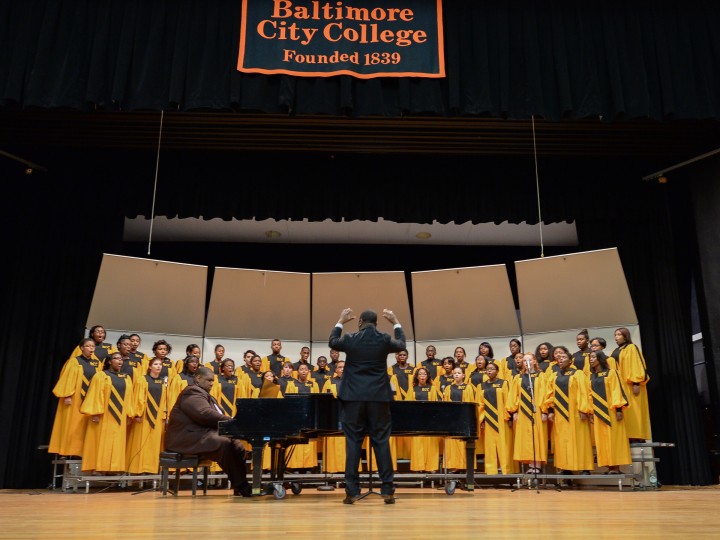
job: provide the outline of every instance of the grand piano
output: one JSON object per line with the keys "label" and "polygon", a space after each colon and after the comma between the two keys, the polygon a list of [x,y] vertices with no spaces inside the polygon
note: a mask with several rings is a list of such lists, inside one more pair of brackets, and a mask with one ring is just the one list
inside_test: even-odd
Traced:
{"label": "grand piano", "polygon": [[[307,395],[286,395],[283,399],[265,398],[241,398],[237,400],[237,413],[234,419],[219,422],[218,430],[220,434],[248,441],[252,446],[253,477],[252,482],[253,496],[274,493],[277,499],[284,496],[283,484],[285,468],[285,452],[288,446],[295,444],[305,444],[311,439],[321,436],[342,436],[339,411],[339,401],[330,394],[311,394]],[[466,441],[467,462],[466,479],[467,489],[472,490],[474,485],[475,442],[478,435],[477,418],[477,405],[473,403],[402,401],[392,401],[391,405],[392,425],[392,436],[436,436],[462,439]],[[262,456],[264,444],[269,444],[271,451],[270,483],[264,491],[262,484]]]}

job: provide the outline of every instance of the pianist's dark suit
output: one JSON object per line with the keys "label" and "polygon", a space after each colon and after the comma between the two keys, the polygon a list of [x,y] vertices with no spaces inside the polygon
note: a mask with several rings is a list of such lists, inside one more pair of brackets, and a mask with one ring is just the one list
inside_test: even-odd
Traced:
{"label": "pianist's dark suit", "polygon": [[186,454],[197,454],[203,459],[215,460],[227,475],[232,487],[237,488],[246,484],[245,451],[242,441],[218,435],[218,421],[230,419],[219,410],[219,406],[215,400],[206,390],[196,385],[189,385],[180,394],[170,414],[165,439],[165,448],[170,451]]}
{"label": "pianist's dark suit", "polygon": [[360,489],[358,472],[363,439],[368,433],[377,460],[379,476],[382,482],[381,494],[390,495],[394,492],[393,481],[394,477],[389,442],[391,427],[390,406],[393,396],[387,372],[387,355],[405,349],[405,334],[400,326],[394,328],[395,338],[377,331],[375,324],[364,322],[359,332],[342,335],[342,326],[338,325],[333,329],[329,341],[329,347],[346,353],[346,363],[338,396],[342,405],[340,418],[346,439],[346,455],[345,478],[347,496],[359,495]]}

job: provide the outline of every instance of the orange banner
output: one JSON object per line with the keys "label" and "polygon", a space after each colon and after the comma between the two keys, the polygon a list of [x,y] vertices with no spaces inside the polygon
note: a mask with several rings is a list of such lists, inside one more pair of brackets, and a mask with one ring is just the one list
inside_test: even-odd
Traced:
{"label": "orange banner", "polygon": [[344,74],[362,78],[389,77],[421,77],[440,78],[445,76],[441,0],[243,0],[238,63],[237,70],[247,73],[282,74],[311,77],[326,77]]}

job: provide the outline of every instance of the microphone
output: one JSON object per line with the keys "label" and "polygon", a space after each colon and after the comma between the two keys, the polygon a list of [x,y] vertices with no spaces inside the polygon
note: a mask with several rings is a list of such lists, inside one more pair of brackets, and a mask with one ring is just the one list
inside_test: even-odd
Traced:
{"label": "microphone", "polygon": [[526,358],[525,361],[525,365],[528,372],[529,374],[530,372],[530,363],[528,358]]}

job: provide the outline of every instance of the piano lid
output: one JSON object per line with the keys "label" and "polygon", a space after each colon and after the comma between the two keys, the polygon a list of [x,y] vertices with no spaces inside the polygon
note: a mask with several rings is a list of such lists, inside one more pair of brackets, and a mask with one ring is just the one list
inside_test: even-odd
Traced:
{"label": "piano lid", "polygon": [[392,435],[433,435],[464,438],[475,438],[478,434],[477,420],[478,410],[478,405],[473,402],[414,401],[392,401],[391,405],[392,423]]}
{"label": "piano lid", "polygon": [[[329,435],[341,435],[339,401],[330,394],[310,394],[306,395],[287,395],[284,399],[261,398],[242,398],[237,400],[237,413],[234,419],[218,423],[220,434],[245,439],[266,440],[305,436],[311,437],[318,434]],[[463,438],[477,438],[477,403],[401,401],[392,401],[391,405],[392,435],[432,435]]]}
{"label": "piano lid", "polygon": [[318,394],[296,395],[290,394],[282,398],[240,398],[236,400],[237,412],[233,420],[221,422],[220,433],[240,438],[261,437],[271,439],[298,436],[308,432],[321,431],[339,431],[337,400],[330,394]]}

